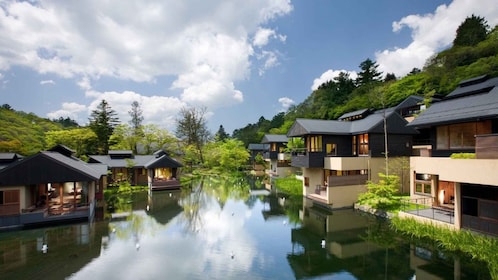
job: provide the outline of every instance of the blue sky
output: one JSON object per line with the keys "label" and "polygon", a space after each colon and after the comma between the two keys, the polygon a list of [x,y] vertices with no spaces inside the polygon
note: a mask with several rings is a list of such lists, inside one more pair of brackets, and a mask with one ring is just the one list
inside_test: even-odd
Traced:
{"label": "blue sky", "polygon": [[132,102],[138,100],[144,113],[144,123],[154,123],[173,132],[181,107],[205,107],[208,127],[214,134],[221,124],[228,133],[257,121],[262,116],[269,119],[293,104],[299,104],[321,83],[331,79],[340,71],[349,71],[354,78],[361,62],[368,58],[376,60],[382,73],[394,73],[400,78],[415,67],[421,68],[429,56],[450,46],[458,26],[467,17],[473,14],[484,17],[490,26],[498,25],[498,6],[494,0],[422,0],[418,1],[398,0],[354,0],[342,1],[322,0],[304,1],[272,0],[232,1],[158,0],[102,1],[98,0],[34,1],[18,1],[0,0],[0,104],[8,104],[17,110],[34,113],[46,118],[71,117],[83,125],[87,123],[89,114],[103,98],[108,101],[123,123],[127,123]]}

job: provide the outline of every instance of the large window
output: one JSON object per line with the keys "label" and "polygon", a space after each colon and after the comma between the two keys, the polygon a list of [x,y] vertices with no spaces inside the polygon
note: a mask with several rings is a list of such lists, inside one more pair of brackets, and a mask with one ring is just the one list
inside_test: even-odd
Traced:
{"label": "large window", "polygon": [[429,174],[416,174],[415,181],[415,188],[414,192],[418,194],[426,195],[430,196],[431,194],[431,184],[432,176]]}
{"label": "large window", "polygon": [[272,152],[278,151],[277,150],[277,143],[271,143],[270,150]]}
{"label": "large window", "polygon": [[357,154],[357,137],[355,134],[352,138],[352,155],[356,156]]}
{"label": "large window", "polygon": [[320,135],[316,136],[309,136],[308,139],[308,151],[311,152],[322,152],[322,136]]}
{"label": "large window", "polygon": [[482,134],[487,134],[491,133],[491,121],[483,121],[485,122],[453,124],[444,126],[437,127],[437,149],[471,149],[475,147],[475,135]]}
{"label": "large window", "polygon": [[359,155],[368,155],[369,153],[369,145],[368,134],[360,134],[362,135],[358,135],[359,147]]}
{"label": "large window", "polygon": [[326,146],[326,154],[329,156],[336,156],[337,154],[337,147],[335,143],[327,143]]}

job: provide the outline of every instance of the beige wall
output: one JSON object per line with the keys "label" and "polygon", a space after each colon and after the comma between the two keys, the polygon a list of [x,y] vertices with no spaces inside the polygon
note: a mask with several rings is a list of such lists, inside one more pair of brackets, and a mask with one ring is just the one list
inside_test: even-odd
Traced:
{"label": "beige wall", "polygon": [[350,185],[350,186],[329,187],[327,190],[328,200],[329,204],[332,204],[332,208],[338,208],[353,207],[354,203],[358,201],[358,195],[367,191],[366,185]]}
{"label": "beige wall", "polygon": [[[412,175],[414,172],[431,174],[439,176],[439,180],[444,181],[490,185],[498,186],[498,159],[456,159],[432,157],[410,157],[410,170]],[[413,177],[411,184],[413,187]]]}
{"label": "beige wall", "polygon": [[[315,190],[316,185],[323,185],[323,169],[317,168],[302,168],[303,172],[303,195],[307,195],[312,194],[316,191]],[[305,179],[304,178],[308,177],[309,179],[309,184],[307,188],[304,184],[305,180]]]}

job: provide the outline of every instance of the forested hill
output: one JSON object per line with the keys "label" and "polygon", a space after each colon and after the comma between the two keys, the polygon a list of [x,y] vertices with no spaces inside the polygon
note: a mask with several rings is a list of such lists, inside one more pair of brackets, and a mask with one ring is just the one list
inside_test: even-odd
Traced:
{"label": "forested hill", "polygon": [[285,134],[293,123],[296,118],[329,119],[336,119],[343,114],[360,109],[371,108],[376,109],[396,105],[410,95],[417,95],[426,97],[439,96],[445,96],[455,88],[460,81],[482,75],[498,76],[498,25],[491,30],[484,18],[472,15],[465,20],[459,27],[452,47],[439,53],[428,59],[422,69],[414,68],[407,76],[400,78],[391,73],[382,73],[378,71],[376,62],[368,59],[360,63],[360,69],[357,79],[353,80],[347,73],[342,73],[337,77],[323,84],[309,95],[303,102],[290,108],[287,112],[277,114],[270,121],[261,116],[257,123],[250,124],[233,132],[233,137],[243,141],[247,145],[251,143],[259,143],[265,133],[278,134]]}
{"label": "forested hill", "polygon": [[45,149],[45,133],[49,131],[58,130],[62,130],[64,126],[59,122],[53,121],[39,117],[32,113],[27,113],[20,111],[16,111],[7,104],[5,104],[0,107],[0,152],[16,152],[26,156],[33,154],[41,150]]}

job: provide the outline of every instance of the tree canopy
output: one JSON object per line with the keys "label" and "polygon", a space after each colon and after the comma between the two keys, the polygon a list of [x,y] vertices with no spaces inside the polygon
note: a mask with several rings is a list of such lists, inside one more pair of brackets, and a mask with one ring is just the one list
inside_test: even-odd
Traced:
{"label": "tree canopy", "polygon": [[98,143],[98,150],[99,154],[107,154],[109,149],[109,140],[113,132],[115,127],[119,124],[119,120],[116,116],[117,114],[110,106],[104,98],[94,111],[92,111],[91,116],[89,119],[90,123],[89,126],[92,131],[97,135]]}

